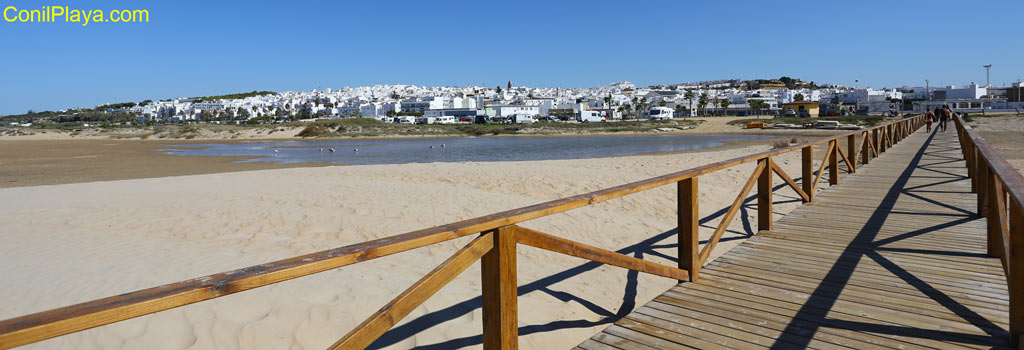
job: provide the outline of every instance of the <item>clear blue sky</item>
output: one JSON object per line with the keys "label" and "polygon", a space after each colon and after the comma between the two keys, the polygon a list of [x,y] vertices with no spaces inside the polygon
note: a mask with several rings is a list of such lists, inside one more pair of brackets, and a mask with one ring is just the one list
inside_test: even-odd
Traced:
{"label": "clear blue sky", "polygon": [[116,102],[266,90],[274,91],[396,83],[424,85],[500,85],[511,79],[515,85],[589,87],[624,80],[643,85],[725,78],[796,77],[812,81],[879,87],[909,84],[958,85],[985,79],[983,64],[992,64],[992,83],[999,84],[1024,78],[1024,37],[1020,36],[1024,1],[818,1],[796,2],[760,1],[332,1],[50,1],[6,0],[0,6],[36,10],[45,4],[87,9],[147,9],[150,23],[90,23],[87,27],[65,23],[0,23],[0,115]]}

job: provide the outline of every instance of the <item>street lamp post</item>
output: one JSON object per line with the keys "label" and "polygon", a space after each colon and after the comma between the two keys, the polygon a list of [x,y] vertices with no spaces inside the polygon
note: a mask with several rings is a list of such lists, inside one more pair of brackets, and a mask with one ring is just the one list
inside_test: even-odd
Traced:
{"label": "street lamp post", "polygon": [[990,82],[990,68],[993,66],[990,64],[982,66],[985,68],[986,72],[986,87],[991,87]]}

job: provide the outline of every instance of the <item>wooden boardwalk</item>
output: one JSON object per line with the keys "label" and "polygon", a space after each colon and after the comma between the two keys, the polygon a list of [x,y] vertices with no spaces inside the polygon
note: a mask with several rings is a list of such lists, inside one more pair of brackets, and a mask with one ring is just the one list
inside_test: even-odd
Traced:
{"label": "wooden boardwalk", "polygon": [[697,283],[681,283],[578,346],[583,349],[663,349],[844,348],[921,348],[944,349],[971,348],[1009,348],[1007,284],[1000,259],[986,256],[986,222],[975,214],[978,207],[952,122],[948,133],[916,132],[872,162],[841,180],[841,185],[822,191],[813,202],[796,209],[775,223],[773,230],[762,232],[705,266]]}

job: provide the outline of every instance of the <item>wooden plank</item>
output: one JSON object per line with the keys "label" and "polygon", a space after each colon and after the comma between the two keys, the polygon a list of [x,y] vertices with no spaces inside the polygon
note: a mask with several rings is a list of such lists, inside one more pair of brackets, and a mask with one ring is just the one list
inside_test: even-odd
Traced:
{"label": "wooden plank", "polygon": [[774,172],[795,192],[800,196],[803,202],[809,202],[810,198],[808,194],[798,185],[796,183],[776,162],[772,162],[771,165]]}
{"label": "wooden plank", "polygon": [[761,160],[763,164],[761,173],[758,176],[757,185],[758,189],[757,200],[758,224],[758,230],[761,231],[771,230],[773,219],[773,185],[772,187],[773,162],[771,156]]}
{"label": "wooden plank", "polygon": [[1007,226],[1007,217],[1005,195],[1001,181],[994,174],[990,174],[988,190],[988,195],[990,215],[987,218],[987,251],[990,256],[1000,257],[1004,263],[1004,267],[1006,267],[1006,258],[1009,256],[1005,252],[1008,242],[1003,238],[1008,231]]}
{"label": "wooden plank", "polygon": [[874,129],[873,131],[872,129],[872,139],[870,143],[871,148],[873,153],[873,156],[877,158],[878,157],[880,152],[878,147],[879,141],[879,133],[878,129]]}
{"label": "wooden plank", "polygon": [[1024,209],[1014,201],[1010,201],[1009,217],[1009,253],[1008,266],[1009,273],[1008,280],[1010,324],[1009,330],[1011,339],[1018,341],[1014,345],[1019,348],[1024,346]]}
{"label": "wooden plank", "polygon": [[813,201],[815,193],[815,188],[817,180],[813,175],[813,147],[804,147],[801,152],[802,156],[801,171],[802,169],[802,180],[801,178],[803,192],[807,194],[807,201]]}
{"label": "wooden plank", "polygon": [[476,238],[380,309],[342,338],[328,348],[333,349],[353,349],[366,348],[408,314],[460,274],[467,268],[492,249],[494,242],[494,234],[489,233]]}
{"label": "wooden plank", "polygon": [[688,281],[692,282],[698,280],[700,267],[699,260],[699,187],[698,178],[695,177],[678,182],[677,189],[677,224],[678,258],[679,268],[688,271]]}
{"label": "wooden plank", "polygon": [[[816,327],[820,321],[800,314],[800,305],[782,302],[755,295],[744,295],[734,291],[694,285],[684,288],[675,288],[656,298],[656,302],[674,305],[685,305],[692,303],[702,305],[704,310],[728,310],[748,316],[744,319],[757,322],[775,317],[787,325],[795,325],[804,329]],[[871,344],[875,347],[896,348],[917,348],[926,347],[931,349],[968,348],[945,342],[919,338],[909,339],[899,336],[861,332],[839,328],[823,327],[813,334],[802,336],[821,340],[832,339],[838,342],[849,342],[849,340]],[[848,321],[878,324],[884,326],[897,325],[883,320],[876,320],[856,315],[832,314],[834,318]],[[854,346],[853,349],[871,348]]]}
{"label": "wooden plank", "polygon": [[688,271],[632,257],[551,235],[524,227],[517,227],[516,237],[519,243],[546,250],[610,265],[682,281],[689,281]]}
{"label": "wooden plank", "polygon": [[820,178],[823,176],[825,167],[829,164],[829,160],[833,155],[833,147],[836,145],[833,143],[831,141],[826,149],[826,155],[818,169],[815,177],[814,178],[813,184],[809,193],[816,191]]}
{"label": "wooden plank", "polygon": [[757,181],[760,175],[765,169],[765,163],[759,163],[753,173],[748,179],[742,188],[739,194],[723,217],[707,243],[700,253],[700,265],[703,265],[707,260],[711,252],[717,244],[721,237],[732,221],[739,209],[745,201],[747,196]]}
{"label": "wooden plank", "polygon": [[506,226],[488,232],[493,239],[493,248],[482,259],[482,298],[483,348],[490,350],[513,350],[518,348],[517,291],[516,238],[519,228],[515,226]]}
{"label": "wooden plank", "polygon": [[854,163],[855,163],[855,159],[851,162],[850,158],[846,153],[841,150],[843,149],[837,145],[836,150],[848,168],[848,173],[852,173],[855,172],[855,168]]}
{"label": "wooden plank", "polygon": [[830,148],[830,154],[828,159],[829,167],[829,182],[830,186],[838,185],[839,181],[838,155],[842,152],[841,151],[837,141],[831,141],[832,144]]}
{"label": "wooden plank", "polygon": [[[614,325],[607,328],[604,332],[613,335],[635,342],[647,345],[658,349],[675,350],[686,350],[712,348],[719,349],[727,349],[726,347],[698,339],[685,337],[667,333],[662,329],[644,324],[631,319],[622,319]],[[660,337],[665,334],[667,337]]]}
{"label": "wooden plank", "polygon": [[601,343],[610,345],[616,348],[626,350],[653,350],[654,348],[630,340],[605,333],[599,333],[590,339]]}
{"label": "wooden plank", "polygon": [[[827,188],[815,201],[796,209],[772,224],[774,230],[762,231],[704,267],[700,282],[678,285],[626,317],[660,329],[668,337],[699,338],[719,345],[788,347],[909,348],[916,347],[990,349],[1011,346],[1011,339],[998,334],[1013,334],[1013,315],[1005,274],[1013,275],[1012,266],[1007,273],[999,261],[985,256],[988,225],[971,217],[977,199],[970,194],[970,181],[956,180],[968,171],[960,165],[948,162],[949,157],[962,157],[950,135],[917,133],[918,119],[881,128],[879,140],[889,152],[887,156],[858,169],[843,182],[848,186]],[[1015,211],[1012,200],[998,201],[1001,196],[989,195],[992,213]],[[853,152],[846,154],[833,139],[827,147],[838,162],[839,155],[853,164]],[[879,327],[855,331],[825,324],[834,321]],[[1012,243],[1014,224],[1005,222],[1001,240]],[[867,132],[859,147],[870,153],[872,141]],[[835,300],[811,304],[811,295],[824,295]],[[911,178],[897,179],[910,164],[914,166]],[[894,185],[913,189],[892,197]],[[912,163],[907,160],[918,156],[921,147],[930,148]],[[843,270],[844,278],[834,278],[834,269]],[[891,148],[899,141],[908,145]]]}

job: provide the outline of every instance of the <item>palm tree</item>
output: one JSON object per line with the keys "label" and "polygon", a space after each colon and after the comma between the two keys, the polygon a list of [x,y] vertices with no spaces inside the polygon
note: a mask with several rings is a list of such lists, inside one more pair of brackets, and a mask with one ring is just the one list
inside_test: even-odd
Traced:
{"label": "palm tree", "polygon": [[698,107],[701,111],[702,116],[704,114],[704,110],[708,103],[708,97],[707,93],[703,92],[702,92],[698,100]]}
{"label": "palm tree", "polygon": [[692,110],[693,104],[693,99],[695,96],[693,89],[686,89],[686,91],[684,95],[684,98],[688,100],[689,104],[689,110],[693,111]]}
{"label": "palm tree", "polygon": [[730,101],[726,98],[727,99],[722,99],[720,102],[720,104],[723,110],[723,115],[726,115],[726,110],[730,104]]}

